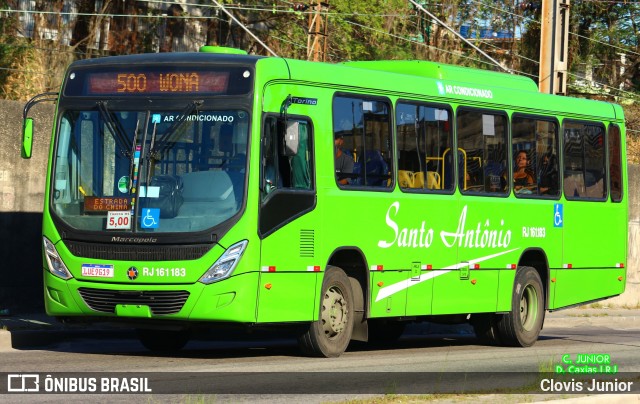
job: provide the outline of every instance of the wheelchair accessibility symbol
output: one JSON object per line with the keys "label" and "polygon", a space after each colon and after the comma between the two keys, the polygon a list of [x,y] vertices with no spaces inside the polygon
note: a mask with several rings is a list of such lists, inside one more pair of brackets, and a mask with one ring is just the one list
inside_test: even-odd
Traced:
{"label": "wheelchair accessibility symbol", "polygon": [[557,228],[563,227],[563,205],[561,204],[554,204],[554,227],[559,227]]}
{"label": "wheelchair accessibility symbol", "polygon": [[144,208],[141,217],[141,228],[145,229],[154,228],[159,228],[160,209],[154,208],[148,208],[150,209]]}

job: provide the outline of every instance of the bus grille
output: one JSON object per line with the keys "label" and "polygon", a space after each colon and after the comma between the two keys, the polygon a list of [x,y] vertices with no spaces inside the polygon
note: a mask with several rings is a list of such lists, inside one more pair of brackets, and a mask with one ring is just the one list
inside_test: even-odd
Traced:
{"label": "bus grille", "polygon": [[152,313],[158,315],[163,315],[174,314],[180,311],[184,305],[189,295],[189,291],[126,291],[84,288],[80,288],[79,293],[87,305],[92,309],[99,312],[110,313],[115,313],[115,306],[119,304],[140,305],[144,305],[149,306]]}
{"label": "bus grille", "polygon": [[154,245],[128,245],[106,244],[90,243],[66,240],[64,243],[72,254],[77,257],[90,258],[109,260],[128,260],[151,261],[190,260],[199,259],[211,249],[213,245],[207,244],[186,245],[182,246]]}

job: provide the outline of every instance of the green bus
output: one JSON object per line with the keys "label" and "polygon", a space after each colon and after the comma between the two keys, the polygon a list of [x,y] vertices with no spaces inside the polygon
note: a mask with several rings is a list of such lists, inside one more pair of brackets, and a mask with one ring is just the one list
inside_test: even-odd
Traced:
{"label": "green bus", "polygon": [[120,56],[72,62],[58,93],[36,96],[24,108],[23,158],[31,156],[33,124],[27,110],[38,101],[56,100],[57,109],[49,156],[43,220],[43,265],[46,312],[62,320],[124,323],[136,329],[143,345],[152,350],[179,350],[197,327],[290,328],[297,333],[303,354],[330,357],[342,355],[351,340],[389,342],[400,337],[407,322],[470,322],[479,338],[491,344],[527,347],[537,341],[546,312],[620,295],[625,289],[628,215],[624,117],[621,107],[610,103],[541,94],[529,78],[421,61],[382,61],[329,64],[243,54],[218,48],[198,52]]}

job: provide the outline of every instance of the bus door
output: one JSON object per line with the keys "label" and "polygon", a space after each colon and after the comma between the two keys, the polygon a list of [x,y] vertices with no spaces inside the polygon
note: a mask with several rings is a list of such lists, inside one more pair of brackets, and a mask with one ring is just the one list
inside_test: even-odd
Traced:
{"label": "bus door", "polygon": [[496,312],[500,270],[506,268],[507,239],[508,225],[506,203],[509,190],[506,181],[508,171],[507,144],[507,119],[503,114],[485,111],[460,108],[457,115],[457,132],[458,136],[457,155],[458,188],[461,195],[458,206],[449,209],[455,220],[453,227],[444,231],[441,236],[446,247],[457,248],[457,260],[448,267],[449,272],[435,279],[433,312],[436,314]]}
{"label": "bus door", "polygon": [[[618,141],[610,144],[610,169],[612,181],[607,178],[606,159],[605,129],[601,124],[564,121],[564,150],[563,185],[566,202],[555,204],[556,218],[556,226],[562,226],[564,235],[562,267],[556,271],[556,290],[553,307],[561,307],[619,294],[624,290],[625,261],[627,240],[626,224],[626,210],[621,202],[621,174],[619,130],[610,131],[609,138]],[[607,182],[611,182],[612,192],[609,196]]]}
{"label": "bus door", "polygon": [[[409,101],[399,101],[396,106],[396,148],[398,155],[398,185],[403,194],[403,198],[390,207],[387,214],[387,220],[395,229],[394,248],[402,248],[396,258],[399,267],[411,269],[404,273],[404,281],[407,286],[405,315],[428,315],[434,313],[434,308],[450,297],[450,291],[446,285],[441,289],[442,294],[436,298],[435,286],[440,278],[453,276],[449,268],[456,263],[458,245],[453,242],[448,246],[442,242],[441,232],[454,230],[458,221],[458,197],[455,193],[455,157],[453,135],[453,114],[451,108],[447,105]],[[373,283],[374,291],[377,284]]]}
{"label": "bus door", "polygon": [[320,277],[321,263],[317,261],[315,238],[319,233],[320,217],[315,207],[316,196],[313,172],[314,168],[313,153],[313,127],[310,119],[299,116],[274,114],[263,117],[260,150],[260,191],[259,234],[261,238],[261,264],[258,315],[258,322],[303,321],[312,320],[317,310],[316,301],[316,291]]}

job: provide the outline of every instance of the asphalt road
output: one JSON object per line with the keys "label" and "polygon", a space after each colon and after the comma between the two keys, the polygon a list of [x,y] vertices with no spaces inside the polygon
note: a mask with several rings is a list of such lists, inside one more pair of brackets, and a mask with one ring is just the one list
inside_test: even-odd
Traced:
{"label": "asphalt road", "polygon": [[[640,316],[637,310],[575,310],[548,314],[539,340],[533,347],[521,349],[481,345],[468,326],[411,325],[397,344],[385,347],[373,347],[363,344],[353,344],[342,357],[329,359],[308,358],[300,356],[295,339],[279,336],[257,335],[252,338],[226,340],[223,335],[202,335],[200,339],[192,341],[179,354],[159,355],[146,351],[131,333],[119,331],[89,332],[77,330],[68,331],[23,328],[10,332],[21,347],[17,349],[0,345],[0,372],[13,373],[61,374],[65,372],[99,377],[102,373],[161,376],[162,381],[154,381],[155,392],[172,384],[179,394],[153,394],[152,398],[126,395],[109,396],[108,401],[125,402],[144,400],[154,402],[199,402],[203,395],[193,393],[207,380],[231,388],[239,379],[244,380],[232,396],[216,390],[215,401],[306,402],[304,403],[338,401],[365,395],[370,391],[363,387],[368,383],[386,383],[399,375],[408,378],[443,377],[454,384],[469,383],[480,373],[487,389],[502,388],[495,379],[508,380],[511,374],[531,375],[541,372],[553,372],[556,366],[566,366],[564,358],[576,362],[579,354],[603,354],[610,365],[616,365],[618,373],[640,372]],[[29,401],[56,402],[61,395],[28,395]],[[86,402],[88,395],[65,396],[65,401]],[[5,395],[2,401],[20,402],[26,395]],[[49,341],[32,337],[40,331],[51,335]],[[516,402],[522,398],[514,394],[505,396],[507,402]],[[314,395],[299,395],[295,392],[310,387]],[[395,392],[392,384],[384,388],[387,393]],[[405,392],[402,384],[399,393]]]}

